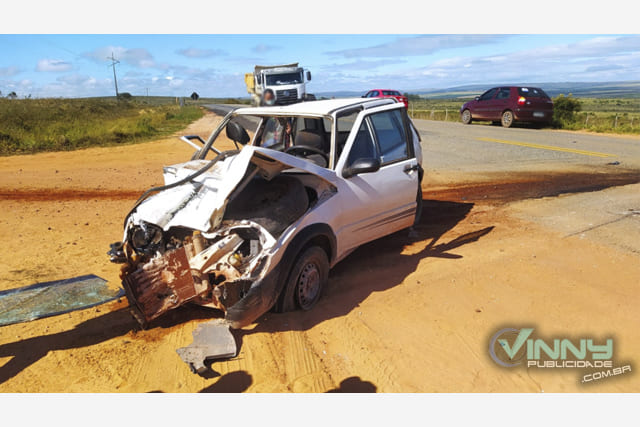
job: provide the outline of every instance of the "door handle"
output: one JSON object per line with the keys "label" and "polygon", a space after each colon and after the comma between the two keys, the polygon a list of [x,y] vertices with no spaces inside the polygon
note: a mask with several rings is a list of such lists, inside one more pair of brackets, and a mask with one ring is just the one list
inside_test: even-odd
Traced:
{"label": "door handle", "polygon": [[418,164],[413,164],[415,165],[409,165],[405,166],[404,171],[404,172],[409,173],[409,172],[418,170]]}

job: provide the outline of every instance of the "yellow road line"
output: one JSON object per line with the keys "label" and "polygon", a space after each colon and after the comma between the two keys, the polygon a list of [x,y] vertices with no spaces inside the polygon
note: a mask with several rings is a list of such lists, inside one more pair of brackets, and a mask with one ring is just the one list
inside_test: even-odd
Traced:
{"label": "yellow road line", "polygon": [[611,154],[589,151],[566,148],[545,145],[512,141],[501,140],[489,138],[477,138],[478,140],[488,142],[492,142],[513,145],[526,147],[540,149],[572,153],[590,156],[601,157],[616,157],[616,154]]}

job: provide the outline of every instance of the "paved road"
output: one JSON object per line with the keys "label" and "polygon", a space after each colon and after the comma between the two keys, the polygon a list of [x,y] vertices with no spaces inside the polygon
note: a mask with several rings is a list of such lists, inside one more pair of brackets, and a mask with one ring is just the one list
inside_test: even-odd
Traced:
{"label": "paved road", "polygon": [[431,170],[468,171],[481,172],[519,170],[561,169],[567,165],[602,166],[612,163],[619,162],[618,168],[629,168],[640,169],[640,137],[613,136],[541,129],[521,128],[504,128],[497,126],[477,124],[467,125],[456,123],[422,120],[413,120],[422,137],[425,154],[425,161]]}

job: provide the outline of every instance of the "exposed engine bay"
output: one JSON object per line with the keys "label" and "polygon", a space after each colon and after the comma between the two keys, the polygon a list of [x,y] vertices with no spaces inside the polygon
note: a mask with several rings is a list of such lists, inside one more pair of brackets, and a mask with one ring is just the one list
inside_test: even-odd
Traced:
{"label": "exposed engine bay", "polygon": [[208,162],[194,161],[165,168],[165,188],[137,203],[126,219],[123,241],[112,244],[109,253],[112,262],[123,263],[120,275],[134,316],[142,326],[170,310],[189,302],[226,311],[247,295],[253,284],[269,270],[278,237],[320,199],[332,194],[331,187],[328,183],[310,174],[281,172],[290,167],[246,150],[209,163],[210,168],[194,180],[187,174],[206,168]]}

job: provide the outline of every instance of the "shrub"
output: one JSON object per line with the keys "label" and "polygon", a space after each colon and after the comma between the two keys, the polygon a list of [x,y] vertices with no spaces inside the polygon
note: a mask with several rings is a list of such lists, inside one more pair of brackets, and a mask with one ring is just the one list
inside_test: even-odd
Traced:
{"label": "shrub", "polygon": [[574,98],[570,94],[566,97],[562,94],[561,94],[553,100],[554,104],[553,107],[554,111],[553,116],[553,122],[556,127],[569,127],[577,121],[576,113],[582,110],[582,105],[580,101]]}

